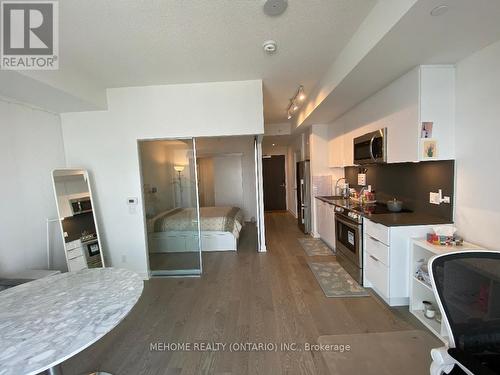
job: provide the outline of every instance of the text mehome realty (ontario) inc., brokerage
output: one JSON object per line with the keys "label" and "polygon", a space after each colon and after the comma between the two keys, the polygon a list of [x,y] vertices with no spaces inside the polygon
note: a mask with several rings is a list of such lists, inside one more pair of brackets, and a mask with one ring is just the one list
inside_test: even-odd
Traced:
{"label": "text mehome realty (ontario) inc., brokerage", "polygon": [[149,346],[150,351],[157,352],[217,352],[221,351],[230,352],[307,352],[333,352],[342,353],[352,351],[350,344],[328,344],[308,343],[286,342],[274,343],[276,342],[234,342],[230,343],[216,342],[152,342]]}

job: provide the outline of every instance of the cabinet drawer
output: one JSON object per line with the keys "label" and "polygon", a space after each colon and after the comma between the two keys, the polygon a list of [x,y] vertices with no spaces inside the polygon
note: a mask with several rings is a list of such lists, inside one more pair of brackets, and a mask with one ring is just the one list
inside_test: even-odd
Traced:
{"label": "cabinet drawer", "polygon": [[383,225],[376,223],[373,222],[367,219],[365,219],[364,224],[364,229],[367,234],[368,234],[372,237],[380,241],[386,245],[389,245],[389,228]]}
{"label": "cabinet drawer", "polygon": [[68,259],[72,259],[74,258],[83,256],[82,248],[80,247],[72,249],[68,250],[67,251],[67,255]]}
{"label": "cabinet drawer", "polygon": [[390,266],[389,247],[385,245],[385,244],[374,238],[370,234],[365,233],[365,250],[370,254],[374,256],[381,262],[386,266]]}
{"label": "cabinet drawer", "polygon": [[74,258],[68,260],[68,268],[70,272],[73,272],[88,268],[86,262],[86,258],[82,256]]}
{"label": "cabinet drawer", "polygon": [[376,290],[378,292],[383,294],[383,297],[389,298],[389,269],[383,263],[378,260],[374,259],[375,257],[367,252],[366,257],[366,267],[365,271],[366,277],[371,283]]}

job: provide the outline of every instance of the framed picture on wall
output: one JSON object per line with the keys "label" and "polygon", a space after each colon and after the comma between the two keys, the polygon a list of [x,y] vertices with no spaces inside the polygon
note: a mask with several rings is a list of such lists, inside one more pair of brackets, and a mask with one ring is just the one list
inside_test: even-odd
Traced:
{"label": "framed picture on wall", "polygon": [[425,139],[423,140],[422,151],[422,158],[425,159],[434,159],[438,157],[438,150],[437,141],[433,139]]}
{"label": "framed picture on wall", "polygon": [[432,138],[433,128],[433,122],[422,122],[421,133],[421,138],[424,139]]}

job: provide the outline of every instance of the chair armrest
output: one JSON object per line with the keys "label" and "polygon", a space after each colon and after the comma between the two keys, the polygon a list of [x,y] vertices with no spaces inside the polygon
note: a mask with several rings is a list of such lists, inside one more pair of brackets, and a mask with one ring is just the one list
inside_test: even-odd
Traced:
{"label": "chair armrest", "polygon": [[476,375],[496,375],[496,373],[481,364],[475,357],[468,353],[460,349],[456,348],[452,348],[448,349],[448,354],[452,357],[464,367],[468,369],[471,372]]}

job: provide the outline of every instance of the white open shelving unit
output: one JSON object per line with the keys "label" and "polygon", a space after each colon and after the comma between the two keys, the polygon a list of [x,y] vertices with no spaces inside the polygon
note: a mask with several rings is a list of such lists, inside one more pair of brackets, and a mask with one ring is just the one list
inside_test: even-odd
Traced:
{"label": "white open shelving unit", "polygon": [[409,283],[410,287],[410,304],[409,306],[410,312],[441,340],[447,345],[448,339],[445,325],[433,319],[426,318],[423,311],[423,301],[431,301],[437,310],[437,305],[432,286],[418,279],[415,274],[422,259],[427,263],[432,256],[448,253],[469,250],[482,250],[483,248],[473,244],[464,242],[463,246],[440,246],[432,245],[424,239],[412,239],[410,247],[410,279]]}

